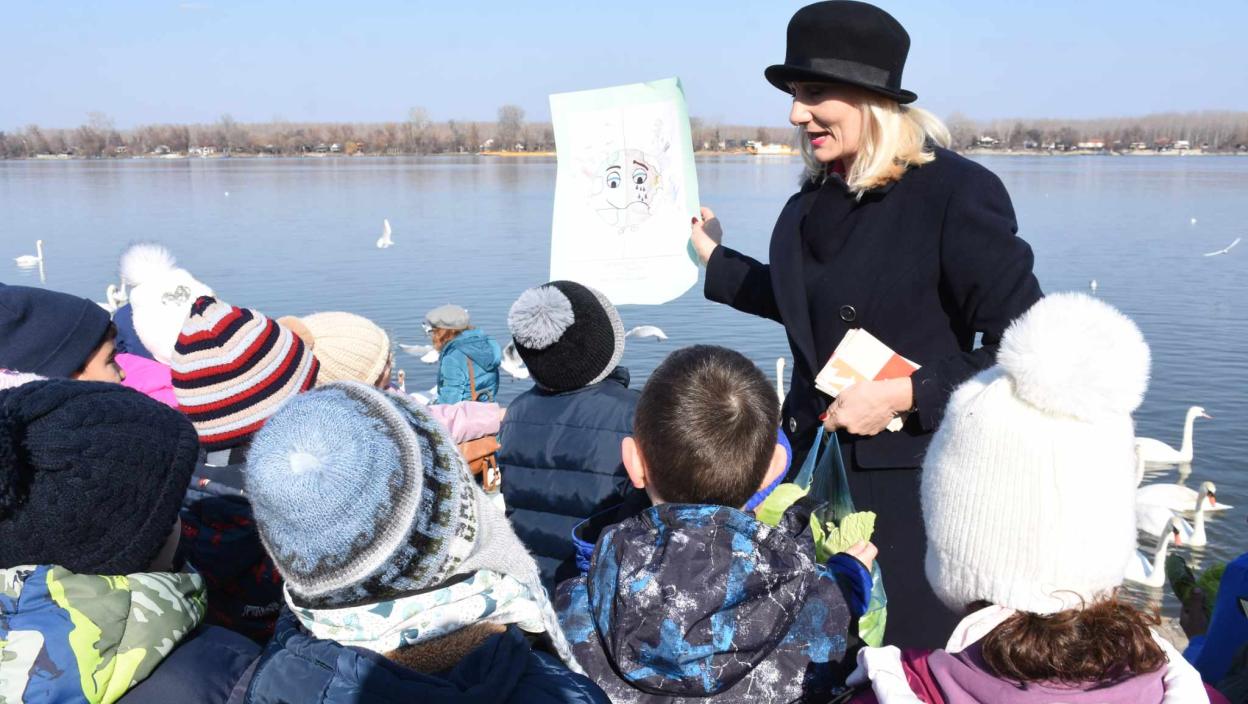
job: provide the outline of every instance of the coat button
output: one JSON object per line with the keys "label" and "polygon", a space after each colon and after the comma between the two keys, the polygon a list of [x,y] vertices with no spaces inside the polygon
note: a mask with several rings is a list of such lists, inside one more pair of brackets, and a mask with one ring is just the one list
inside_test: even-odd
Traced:
{"label": "coat button", "polygon": [[855,321],[857,317],[856,309],[851,305],[844,305],[839,308],[839,313],[842,320],[847,323],[851,323]]}
{"label": "coat button", "polygon": [[790,417],[788,424],[790,433],[796,433],[797,427],[797,421],[795,417]]}

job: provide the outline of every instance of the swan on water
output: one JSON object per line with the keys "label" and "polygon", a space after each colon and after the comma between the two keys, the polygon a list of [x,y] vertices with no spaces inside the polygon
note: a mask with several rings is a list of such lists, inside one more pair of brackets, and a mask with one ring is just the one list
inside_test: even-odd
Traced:
{"label": "swan on water", "polygon": [[784,373],[786,364],[786,360],[783,356],[776,359],[776,389],[779,399],[782,404],[786,396],[784,384]]}
{"label": "swan on water", "polygon": [[1096,293],[1099,287],[1098,283],[1096,279],[1092,279],[1089,284],[1089,287],[1092,293]]}
{"label": "swan on water", "polygon": [[500,365],[501,369],[516,379],[530,379],[530,374],[523,360],[516,349],[514,339],[507,344],[503,351],[503,358]]}
{"label": "swan on water", "polygon": [[[1176,484],[1150,484],[1137,489],[1136,500],[1137,508],[1143,505],[1157,505],[1182,514],[1194,513],[1198,511],[1219,512],[1230,510],[1233,506],[1218,502],[1216,496],[1216,487],[1212,481],[1203,481],[1199,490]],[[1202,507],[1201,502],[1207,500],[1207,506]]]}
{"label": "swan on water", "polygon": [[116,312],[120,308],[127,304],[128,300],[126,285],[124,279],[119,287],[115,284],[109,284],[106,288],[105,302],[98,302],[96,303],[111,314]]}
{"label": "swan on water", "polygon": [[664,341],[669,338],[661,329],[656,326],[648,325],[643,325],[632,328],[625,335],[626,338],[634,337],[641,338],[654,338],[660,341]]}
{"label": "swan on water", "polygon": [[1131,553],[1126,567],[1125,580],[1154,588],[1163,586],[1165,582],[1165,573],[1164,566],[1170,542],[1181,545],[1182,541],[1175,523],[1176,517],[1172,517],[1165,527],[1165,537],[1161,539],[1151,558],[1137,550]]}
{"label": "swan on water", "polygon": [[1188,409],[1184,425],[1181,448],[1177,451],[1167,444],[1152,438],[1136,437],[1136,450],[1146,464],[1163,465],[1188,464],[1192,462],[1194,452],[1193,445],[1193,429],[1194,421],[1198,418],[1212,419],[1211,415],[1207,414],[1204,408],[1199,406],[1193,406]]}
{"label": "swan on water", "polygon": [[1226,247],[1222,249],[1206,253],[1202,256],[1210,257],[1228,254],[1232,248],[1239,244],[1242,238],[1238,237]]}
{"label": "swan on water", "polygon": [[1205,505],[1203,500],[1198,500],[1194,517],[1194,525],[1171,510],[1163,506],[1148,504],[1141,504],[1136,506],[1136,525],[1137,531],[1156,538],[1163,532],[1167,523],[1172,517],[1176,518],[1175,525],[1184,543],[1193,547],[1202,547],[1208,544],[1205,516]]}
{"label": "swan on water", "polygon": [[404,352],[419,357],[421,361],[427,364],[437,363],[440,358],[440,353],[431,345],[412,345],[400,343],[399,346]]}
{"label": "swan on water", "polygon": [[382,249],[391,247],[394,243],[392,239],[392,230],[388,219],[383,219],[383,231],[381,236],[376,243],[376,247]]}
{"label": "swan on water", "polygon": [[36,255],[24,255],[16,257],[15,261],[18,267],[23,268],[31,268],[43,264],[43,258],[42,239],[36,240]]}

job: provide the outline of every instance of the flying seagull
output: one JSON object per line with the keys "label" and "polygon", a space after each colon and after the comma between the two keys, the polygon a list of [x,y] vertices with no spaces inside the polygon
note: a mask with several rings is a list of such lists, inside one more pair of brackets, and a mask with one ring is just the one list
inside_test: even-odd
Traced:
{"label": "flying seagull", "polygon": [[1226,247],[1216,251],[1206,253],[1202,256],[1209,257],[1228,254],[1232,248],[1233,248],[1240,242],[1242,238],[1238,237]]}

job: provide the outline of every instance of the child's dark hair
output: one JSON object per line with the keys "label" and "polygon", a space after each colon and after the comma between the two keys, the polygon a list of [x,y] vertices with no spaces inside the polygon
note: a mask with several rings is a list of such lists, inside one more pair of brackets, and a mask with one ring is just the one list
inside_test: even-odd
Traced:
{"label": "child's dark hair", "polygon": [[1019,683],[1049,682],[1073,685],[1090,683],[1111,683],[1159,670],[1167,661],[1165,653],[1153,638],[1150,629],[1157,621],[1114,597],[1083,608],[1046,615],[1019,612],[1009,618],[981,640],[982,657],[989,670],[1000,678]]}
{"label": "child's dark hair", "polygon": [[707,504],[742,507],[759,488],[774,452],[779,422],[779,402],[776,393],[761,370],[740,353],[722,347],[698,345],[672,352],[657,368],[645,386],[637,407],[634,426],[635,439],[649,468],[648,479],[656,494],[666,502]]}

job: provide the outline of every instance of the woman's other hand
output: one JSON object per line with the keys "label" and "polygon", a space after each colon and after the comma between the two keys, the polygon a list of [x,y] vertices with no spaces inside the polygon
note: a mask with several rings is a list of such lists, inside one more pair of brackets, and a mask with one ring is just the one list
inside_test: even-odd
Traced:
{"label": "woman's other hand", "polygon": [[846,549],[844,552],[860,561],[866,568],[869,573],[872,569],[873,565],[878,555],[878,548],[872,543],[868,541],[861,541]]}
{"label": "woman's other hand", "polygon": [[702,206],[700,220],[696,217],[692,219],[691,230],[691,241],[695,251],[703,264],[707,263],[715,248],[721,244],[723,233],[720,223],[711,209]]}
{"label": "woman's other hand", "polygon": [[828,432],[843,428],[853,435],[872,436],[882,432],[896,415],[909,411],[913,405],[913,390],[910,378],[900,378],[859,382],[847,388],[830,404],[824,417],[824,425]]}

